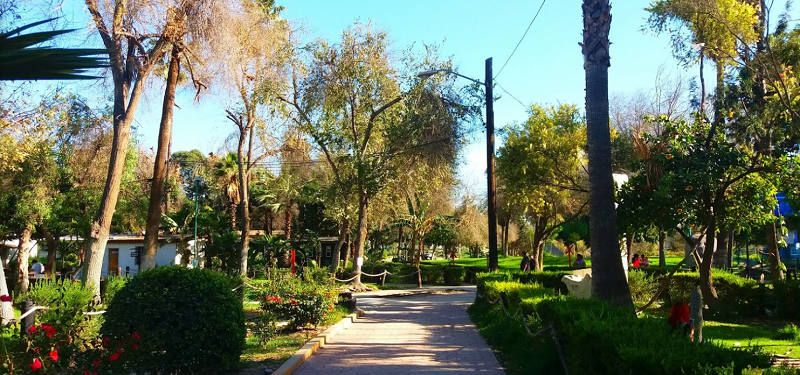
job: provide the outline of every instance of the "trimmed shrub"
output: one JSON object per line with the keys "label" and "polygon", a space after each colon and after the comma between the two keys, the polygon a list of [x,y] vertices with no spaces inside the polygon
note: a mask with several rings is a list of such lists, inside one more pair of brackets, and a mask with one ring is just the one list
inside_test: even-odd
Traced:
{"label": "trimmed shrub", "polygon": [[544,287],[553,289],[562,294],[567,294],[568,292],[566,285],[561,280],[563,276],[571,274],[571,272],[555,272],[551,271],[537,272],[530,272],[515,271],[511,272],[480,273],[476,275],[476,282],[479,292],[483,290],[483,284],[488,281],[516,281],[522,283],[536,283],[540,284]]}
{"label": "trimmed shrub", "polygon": [[444,268],[443,272],[445,285],[454,286],[460,286],[464,281],[466,270],[462,267],[455,267],[449,266]]}
{"label": "trimmed shrub", "polygon": [[776,308],[776,312],[778,316],[789,319],[800,320],[800,280],[774,280],[773,285],[774,301]]}
{"label": "trimmed shrub", "polygon": [[[663,318],[645,316],[639,319],[628,310],[620,309],[597,299],[577,299],[564,295],[556,295],[553,290],[536,284],[523,284],[513,281],[487,281],[484,277],[483,287],[488,298],[503,294],[511,314],[521,308],[532,330],[553,325],[557,330],[571,374],[707,374],[718,368],[730,367],[731,371],[723,373],[738,373],[749,366],[755,368],[766,368],[771,365],[768,356],[754,349],[729,349],[710,342],[693,343],[683,335],[671,332]],[[514,356],[524,358],[526,367],[535,368],[542,373],[561,373],[557,359],[540,355],[536,352],[552,352],[553,342],[550,335],[539,335],[525,350],[505,345],[499,336],[530,339],[524,332],[523,328],[506,317],[498,304],[490,305],[483,299],[479,299],[470,310],[474,320],[489,342],[514,352]],[[494,326],[492,319],[505,321],[505,328]],[[500,355],[515,366],[512,359],[505,355]]]}
{"label": "trimmed shrub", "polygon": [[[719,312],[731,313],[744,316],[754,316],[758,314],[760,305],[764,302],[764,298],[756,280],[743,278],[729,272],[714,270],[712,274],[714,286],[717,292],[721,306]],[[669,284],[668,295],[663,297],[669,305],[681,299],[688,302],[691,298],[691,292],[699,286],[699,273],[675,273]]]}
{"label": "trimmed shrub", "polygon": [[230,278],[209,270],[189,269],[178,267],[160,267],[142,272],[126,283],[109,303],[101,334],[112,341],[129,341],[133,334],[137,337],[139,350],[128,353],[118,353],[117,359],[127,363],[127,372],[158,374],[208,373],[228,369],[238,362],[244,346],[245,333],[245,320],[242,304],[231,289],[235,287]]}
{"label": "trimmed shrub", "polygon": [[775,339],[779,340],[783,340],[792,341],[800,345],[800,329],[795,325],[790,323],[785,326],[776,332]]}

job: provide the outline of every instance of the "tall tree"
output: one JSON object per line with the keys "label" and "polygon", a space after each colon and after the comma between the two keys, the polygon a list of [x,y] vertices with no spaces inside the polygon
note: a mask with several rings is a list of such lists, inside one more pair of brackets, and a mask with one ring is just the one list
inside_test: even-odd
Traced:
{"label": "tall tree", "polygon": [[615,187],[611,167],[611,145],[609,124],[608,74],[610,64],[609,45],[609,34],[611,22],[611,7],[608,0],[584,0],[582,6],[584,24],[582,50],[584,58],[586,89],[587,143],[588,166],[590,190],[590,220],[593,274],[592,291],[593,295],[623,307],[632,308],[633,304],[624,271],[618,242],[614,196]]}
{"label": "tall tree", "polygon": [[586,128],[576,106],[572,105],[563,105],[546,108],[535,105],[530,108],[530,118],[523,124],[509,128],[505,144],[498,151],[497,172],[505,187],[504,194],[508,200],[520,206],[524,212],[523,216],[533,231],[533,251],[532,256],[536,261],[537,270],[542,270],[544,257],[544,242],[564,223],[584,215],[587,202],[584,166],[585,160]]}
{"label": "tall tree", "polygon": [[118,199],[131,133],[131,126],[148,78],[157,62],[163,58],[169,47],[169,32],[165,32],[173,20],[169,15],[162,20],[156,19],[156,15],[164,15],[178,12],[206,27],[201,21],[210,19],[207,14],[213,11],[203,2],[177,2],[170,4],[153,1],[144,1],[130,7],[127,1],[85,0],[85,4],[108,55],[114,87],[113,126],[114,134],[107,177],[102,199],[87,240],[87,259],[84,264],[83,283],[94,288],[95,294],[99,294],[99,284],[106,244],[110,233],[111,223]]}
{"label": "tall tree", "polygon": [[276,111],[280,110],[280,102],[275,101],[275,94],[281,91],[287,71],[291,44],[291,35],[288,23],[278,17],[282,8],[274,6],[274,1],[264,1],[253,3],[247,2],[242,4],[241,12],[226,20],[225,37],[217,47],[217,51],[225,56],[221,63],[226,86],[230,88],[235,96],[235,101],[226,111],[226,118],[236,126],[237,152],[237,174],[242,216],[240,246],[240,274],[246,276],[251,223],[250,210],[250,183],[253,172],[258,163],[267,157],[278,153],[277,141],[271,137],[267,127],[268,122],[263,119],[263,111],[268,107]]}

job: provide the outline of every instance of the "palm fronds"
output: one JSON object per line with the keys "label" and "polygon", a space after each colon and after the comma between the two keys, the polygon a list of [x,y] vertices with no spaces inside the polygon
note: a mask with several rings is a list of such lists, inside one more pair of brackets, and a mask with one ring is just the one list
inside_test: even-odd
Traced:
{"label": "palm fronds", "polygon": [[32,23],[4,33],[0,33],[0,80],[40,80],[63,79],[94,79],[100,77],[85,75],[87,70],[107,67],[108,63],[104,57],[95,55],[103,55],[108,52],[103,49],[77,49],[42,47],[33,47],[61,35],[75,30],[59,30],[19,34],[24,31],[51,21],[51,19],[41,21]]}

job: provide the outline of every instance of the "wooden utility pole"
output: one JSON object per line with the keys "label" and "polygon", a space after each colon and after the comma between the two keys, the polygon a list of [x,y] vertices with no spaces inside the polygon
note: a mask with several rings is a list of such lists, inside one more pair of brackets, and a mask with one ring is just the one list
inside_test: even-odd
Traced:
{"label": "wooden utility pole", "polygon": [[493,83],[492,70],[492,57],[485,60],[485,81],[484,81],[486,97],[486,123],[487,145],[487,176],[488,224],[489,258],[488,266],[490,271],[498,271],[498,266],[497,228],[496,211],[496,185],[494,155],[495,150],[494,145],[494,121],[492,83]]}

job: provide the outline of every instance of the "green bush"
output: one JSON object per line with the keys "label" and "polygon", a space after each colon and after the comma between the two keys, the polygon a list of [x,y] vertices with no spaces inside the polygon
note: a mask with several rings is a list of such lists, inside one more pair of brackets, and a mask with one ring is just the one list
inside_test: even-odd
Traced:
{"label": "green bush", "polygon": [[127,373],[173,374],[186,373],[207,373],[228,369],[238,361],[244,347],[245,331],[244,311],[241,303],[231,289],[235,287],[229,278],[209,270],[189,269],[178,267],[160,267],[142,272],[126,283],[109,303],[101,331],[104,337],[117,341],[129,340],[132,335],[140,336],[139,350],[128,353],[121,353],[122,359],[128,364]]}
{"label": "green bush", "polygon": [[795,325],[790,323],[779,330],[778,331],[775,336],[775,339],[779,340],[783,340],[792,341],[800,345],[800,329]]}
{"label": "green bush", "polygon": [[42,323],[49,324],[58,323],[60,329],[71,331],[91,325],[91,320],[87,320],[81,313],[94,310],[93,291],[85,288],[79,283],[73,283],[72,281],[40,280],[31,286],[28,292],[16,296],[15,302],[18,303],[24,300],[32,300],[36,305],[49,307],[49,309],[37,314],[37,320]]}
{"label": "green bush", "polygon": [[[512,314],[521,308],[532,330],[554,325],[563,347],[570,372],[574,374],[702,374],[710,373],[704,369],[731,366],[733,374],[750,366],[755,368],[770,367],[769,357],[752,349],[735,349],[725,348],[713,343],[692,343],[687,337],[671,332],[663,318],[646,317],[638,318],[629,311],[613,307],[605,302],[593,299],[576,299],[570,296],[556,294],[552,289],[534,284],[524,284],[514,281],[488,280],[484,276],[482,286],[488,298],[502,294]],[[479,299],[470,310],[474,320],[489,343],[501,351],[500,357],[508,368],[524,368],[520,373],[533,373],[526,369],[536,369],[535,373],[561,373],[560,364],[552,355],[544,356],[539,353],[552,353],[554,349],[552,338],[548,335],[537,336],[534,343],[527,343],[525,349],[508,343],[503,337],[530,340],[520,324],[508,319],[498,304],[489,305],[486,299]],[[490,320],[504,321],[503,328]],[[521,359],[525,364],[514,364]]]}
{"label": "green bush", "polygon": [[[714,286],[717,292],[721,306],[719,311],[728,314],[734,314],[744,316],[754,316],[758,314],[765,297],[759,289],[758,282],[752,279],[743,278],[729,272],[714,270],[712,274]],[[699,273],[684,272],[674,274],[670,282],[667,295],[663,297],[669,305],[681,299],[688,302],[691,298],[691,292],[699,286]]]}
{"label": "green bush", "polygon": [[443,272],[445,285],[456,286],[460,286],[464,281],[466,270],[462,267],[451,267],[449,266],[444,268]]}
{"label": "green bush", "polygon": [[651,300],[659,286],[659,284],[656,278],[645,272],[635,270],[628,273],[628,281],[629,287],[633,301],[636,306],[642,306]]}
{"label": "green bush", "polygon": [[800,280],[775,280],[773,283],[774,300],[776,308],[776,312],[778,316],[789,319],[800,320],[800,297]]}
{"label": "green bush", "polygon": [[507,272],[480,273],[476,275],[476,284],[481,292],[484,282],[491,281],[516,281],[522,283],[536,283],[540,284],[544,287],[553,289],[562,294],[568,294],[567,286],[560,280],[566,275],[570,275],[572,272],[550,271],[539,272],[505,271]]}
{"label": "green bush", "polygon": [[259,292],[258,300],[264,313],[277,319],[287,319],[291,328],[303,327],[309,324],[318,326],[333,309],[338,293],[333,285],[302,281],[296,278],[275,279],[265,285],[264,289]]}
{"label": "green bush", "polygon": [[105,290],[105,294],[103,297],[104,301],[106,304],[113,299],[116,294],[125,284],[129,279],[121,276],[110,276],[106,279]]}

